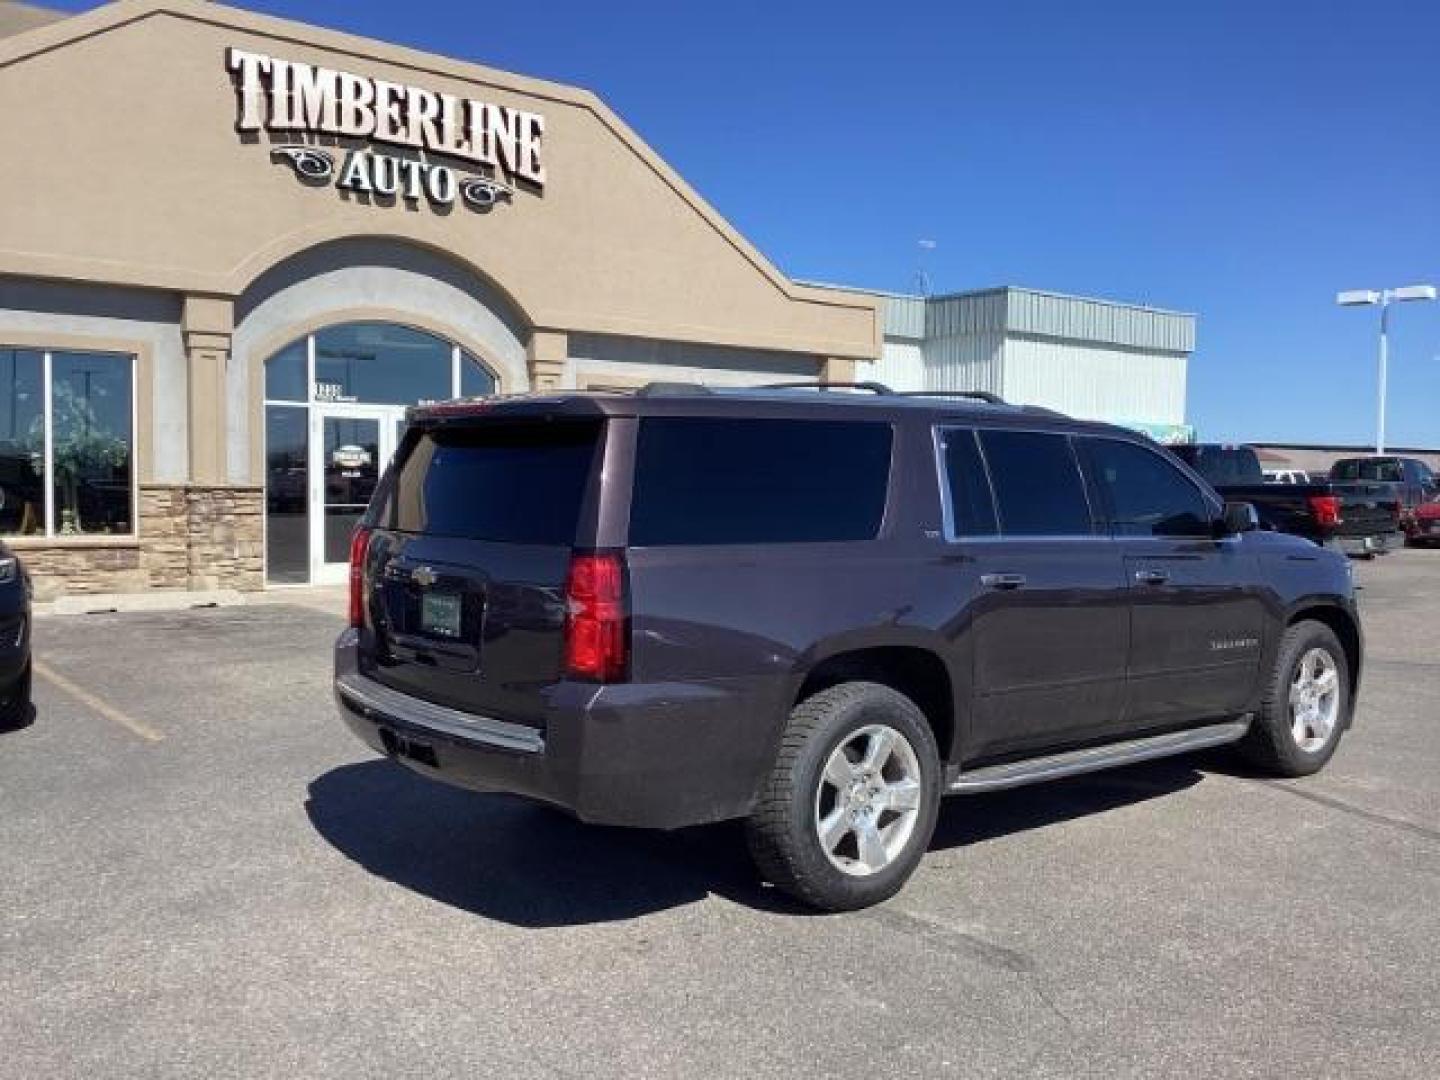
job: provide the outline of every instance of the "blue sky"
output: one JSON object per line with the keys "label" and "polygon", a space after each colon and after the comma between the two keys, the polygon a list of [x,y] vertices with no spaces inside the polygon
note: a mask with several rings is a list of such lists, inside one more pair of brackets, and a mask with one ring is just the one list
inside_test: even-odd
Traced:
{"label": "blue sky", "polygon": [[[902,290],[913,285],[920,238],[936,240],[925,266],[937,292],[1013,283],[1197,312],[1200,342],[1190,373],[1189,418],[1207,438],[1361,442],[1374,438],[1376,320],[1373,311],[1334,307],[1336,290],[1440,281],[1440,3],[1397,0],[1376,8],[1362,3],[1202,0],[873,3],[452,3],[433,0],[259,0],[248,7],[594,89],[751,240],[791,276]],[[1440,307],[1439,303],[1405,305],[1393,316],[1390,442],[1440,446]]]}

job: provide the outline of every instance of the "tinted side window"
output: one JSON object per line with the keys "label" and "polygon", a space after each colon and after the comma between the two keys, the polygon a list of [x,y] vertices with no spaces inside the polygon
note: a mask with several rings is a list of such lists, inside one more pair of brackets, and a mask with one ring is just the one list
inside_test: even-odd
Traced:
{"label": "tinted side window", "polygon": [[945,474],[942,481],[947,487],[951,512],[951,525],[954,535],[962,537],[991,536],[997,534],[998,526],[989,484],[974,432],[967,429],[949,429],[941,432],[941,448]]}
{"label": "tinted side window", "polygon": [[629,542],[635,546],[847,541],[873,539],[880,528],[888,487],[892,432],[888,423],[752,419],[648,418],[639,423]]}
{"label": "tinted side window", "polygon": [[1141,446],[1118,440],[1086,438],[1079,440],[1087,457],[1092,479],[1107,507],[1111,527],[1118,536],[1207,536],[1211,534],[1211,508],[1195,484],[1160,455]]}
{"label": "tinted side window", "polygon": [[1083,535],[1092,533],[1091,515],[1081,478],[1068,438],[1062,435],[991,430],[979,434],[996,499],[1001,532],[1010,536]]}

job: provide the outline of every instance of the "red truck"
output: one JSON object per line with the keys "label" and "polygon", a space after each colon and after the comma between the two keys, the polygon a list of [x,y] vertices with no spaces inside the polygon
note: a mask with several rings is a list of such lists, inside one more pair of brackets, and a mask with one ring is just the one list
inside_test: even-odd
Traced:
{"label": "red truck", "polygon": [[1406,539],[1412,546],[1433,545],[1440,544],[1440,497],[1416,507],[1412,519],[1412,527]]}

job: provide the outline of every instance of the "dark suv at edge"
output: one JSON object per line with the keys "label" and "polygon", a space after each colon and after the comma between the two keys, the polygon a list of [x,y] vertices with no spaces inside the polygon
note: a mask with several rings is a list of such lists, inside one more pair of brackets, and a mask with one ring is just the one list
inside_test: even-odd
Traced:
{"label": "dark suv at edge", "polygon": [[352,545],[351,626],[336,643],[335,694],[344,720],[365,743],[425,775],[473,789],[514,792],[566,808],[585,821],[665,829],[743,816],[756,865],[769,880],[815,906],[840,910],[875,903],[898,891],[926,850],[942,795],[990,790],[1227,743],[1277,775],[1302,776],[1323,767],[1351,719],[1363,647],[1347,561],[1296,537],[1256,531],[1250,507],[1223,503],[1195,474],[1139,434],[1038,410],[943,397],[773,389],[722,391],[661,385],[635,392],[529,395],[420,407]]}

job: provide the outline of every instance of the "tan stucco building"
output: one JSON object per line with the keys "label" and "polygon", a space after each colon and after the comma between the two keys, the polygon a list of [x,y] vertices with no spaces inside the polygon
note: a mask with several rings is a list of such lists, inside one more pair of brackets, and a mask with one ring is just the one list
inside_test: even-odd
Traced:
{"label": "tan stucco building", "polygon": [[123,0],[49,25],[13,6],[0,44],[0,326],[0,533],[30,564],[39,593],[262,586],[336,577],[350,525],[396,441],[406,405],[454,395],[685,380],[736,382],[851,375],[855,363],[878,358],[881,329],[875,297],[792,283],[742,238],[609,109],[588,92],[195,0]]}

